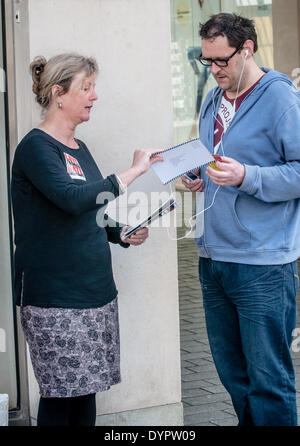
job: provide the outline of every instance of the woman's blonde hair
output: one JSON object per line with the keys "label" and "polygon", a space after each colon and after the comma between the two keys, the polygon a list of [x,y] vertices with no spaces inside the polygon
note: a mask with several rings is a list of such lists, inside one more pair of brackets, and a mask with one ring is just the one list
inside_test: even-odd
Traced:
{"label": "woman's blonde hair", "polygon": [[91,57],[85,57],[75,53],[66,53],[51,57],[48,62],[43,56],[39,56],[34,59],[30,65],[30,71],[33,81],[32,91],[36,96],[36,101],[44,110],[48,108],[51,103],[52,97],[52,92],[51,90],[54,85],[59,85],[61,88],[59,95],[67,93],[74,78],[79,72],[85,72],[87,77],[93,74],[97,74],[99,70],[98,65],[95,59]]}

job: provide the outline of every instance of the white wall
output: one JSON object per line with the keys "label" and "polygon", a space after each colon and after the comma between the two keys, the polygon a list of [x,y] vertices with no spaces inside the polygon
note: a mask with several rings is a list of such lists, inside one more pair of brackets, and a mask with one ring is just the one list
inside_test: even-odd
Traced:
{"label": "white wall", "polygon": [[[170,19],[169,0],[28,0],[29,40],[30,60],[40,54],[48,57],[66,51],[74,51],[96,57],[101,69],[97,84],[99,100],[93,110],[90,121],[79,128],[77,136],[85,141],[94,156],[104,175],[124,170],[130,165],[134,148],[164,148],[172,144],[173,132],[170,57]],[[112,246],[114,271],[119,294],[121,340],[121,361],[122,383],[109,391],[98,395],[98,415],[181,402],[180,371],[177,258],[176,242],[169,239],[165,228],[153,228],[150,237],[144,246],[123,250],[119,247]],[[130,191],[166,191],[170,189],[161,186],[153,173],[149,172],[131,187]],[[37,386],[31,373],[30,378],[30,391],[33,417],[35,417],[39,398]],[[39,112],[32,99],[32,127],[39,122]],[[25,101],[19,101],[19,117],[29,111]],[[31,88],[29,77],[18,82]],[[19,125],[20,133],[30,130]]]}

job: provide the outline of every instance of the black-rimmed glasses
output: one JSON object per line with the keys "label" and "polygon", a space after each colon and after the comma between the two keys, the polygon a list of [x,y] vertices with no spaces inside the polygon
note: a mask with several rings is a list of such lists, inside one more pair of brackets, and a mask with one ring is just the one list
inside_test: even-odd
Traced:
{"label": "black-rimmed glasses", "polygon": [[202,57],[202,53],[198,60],[200,61],[202,65],[207,66],[211,66],[213,62],[214,63],[219,67],[223,67],[228,66],[228,63],[231,58],[243,47],[243,44],[241,44],[233,53],[233,54],[226,58],[215,58],[217,59],[212,58],[208,58]]}

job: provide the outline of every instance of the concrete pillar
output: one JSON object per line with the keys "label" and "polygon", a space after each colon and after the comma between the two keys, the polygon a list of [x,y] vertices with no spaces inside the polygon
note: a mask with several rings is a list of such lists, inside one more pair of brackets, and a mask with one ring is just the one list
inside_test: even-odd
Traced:
{"label": "concrete pillar", "polygon": [[[26,22],[20,23],[16,37],[17,90],[19,95],[17,108],[20,137],[40,121],[40,112],[34,102],[28,68],[30,62],[36,55],[43,55],[47,58],[62,52],[72,51],[96,57],[100,65],[100,73],[97,83],[98,103],[94,106],[91,120],[78,128],[77,137],[85,141],[96,160],[104,176],[124,170],[130,166],[134,148],[148,148],[163,149],[173,144],[172,92],[170,54],[170,9],[169,0],[59,0],[25,0],[22,5]],[[121,365],[122,383],[97,396],[97,423],[108,425],[179,425],[183,424],[181,396],[177,260],[177,244],[168,237],[166,228],[153,228],[145,245],[124,250],[116,246],[112,247],[114,273],[119,293],[121,343]],[[169,188],[161,185],[153,173],[149,172],[130,187],[128,192],[143,192],[149,197],[151,192],[169,192]],[[36,418],[39,396],[37,386],[29,360],[29,390],[32,419]],[[120,207],[127,208],[127,204],[122,203]]]}

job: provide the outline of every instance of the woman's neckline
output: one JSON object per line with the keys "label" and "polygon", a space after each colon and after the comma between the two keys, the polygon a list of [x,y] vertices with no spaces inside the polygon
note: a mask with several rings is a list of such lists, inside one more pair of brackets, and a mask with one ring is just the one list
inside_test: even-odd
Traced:
{"label": "woman's neckline", "polygon": [[62,145],[70,150],[80,150],[81,148],[81,147],[78,141],[74,138],[76,142],[78,145],[78,147],[76,148],[68,146],[57,139],[50,134],[46,132],[47,131],[41,129],[37,127],[36,127],[32,130],[38,130],[38,131],[43,133],[55,141]]}

